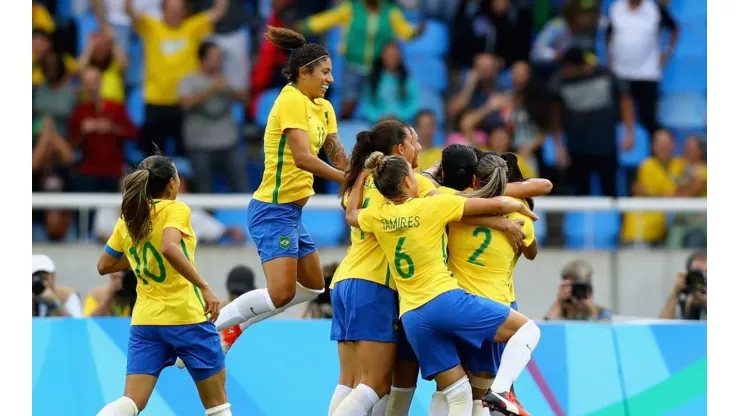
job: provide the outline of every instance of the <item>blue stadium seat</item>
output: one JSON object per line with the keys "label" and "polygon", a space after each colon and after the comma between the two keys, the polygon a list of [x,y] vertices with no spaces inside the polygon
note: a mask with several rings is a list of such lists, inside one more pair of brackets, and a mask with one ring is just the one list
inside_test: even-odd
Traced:
{"label": "blue stadium seat", "polygon": [[447,68],[443,59],[441,58],[430,56],[423,57],[419,56],[409,57],[404,55],[404,61],[412,77],[416,80],[420,87],[424,87],[431,88],[441,93],[445,91],[447,87]]}
{"label": "blue stadium seat", "polygon": [[707,20],[707,0],[671,0],[669,3],[669,10],[673,17],[681,22],[685,22],[695,20]]}
{"label": "blue stadium seat", "polygon": [[[556,147],[555,142],[552,136],[548,134],[545,138],[542,146],[543,160],[546,165],[550,167],[555,166],[556,162]],[[565,135],[563,135],[563,139],[564,143],[567,142]]]}
{"label": "blue stadium seat", "polygon": [[[254,244],[249,234],[247,225],[249,216],[247,209],[236,209],[232,210],[228,209],[214,211],[214,218],[223,224],[228,227],[240,227],[244,233],[247,241],[251,244]],[[226,243],[230,242],[228,237],[225,237],[222,242]]]}
{"label": "blue stadium seat", "polygon": [[693,57],[706,59],[707,53],[707,24],[706,20],[691,20],[680,24],[681,33],[673,56],[680,59]]}
{"label": "blue stadium seat", "polygon": [[128,140],[123,143],[124,156],[127,163],[134,166],[138,165],[146,156],[142,151],[137,148],[136,141]]}
{"label": "blue stadium seat", "polygon": [[73,17],[74,10],[73,9],[73,0],[57,0],[56,11],[56,18],[55,20],[59,21],[63,21],[69,18]]}
{"label": "blue stadium seat", "polygon": [[77,40],[78,50],[80,54],[84,51],[87,45],[88,37],[91,34],[99,30],[99,26],[96,17],[91,13],[86,13],[76,17],[75,18],[77,26]]}
{"label": "blue stadium seat", "polygon": [[45,230],[43,224],[39,223],[33,223],[32,226],[32,242],[42,242],[47,240],[47,235]]}
{"label": "blue stadium seat", "polygon": [[[648,131],[641,125],[635,125],[634,140],[634,145],[630,151],[623,151],[620,147],[619,158],[620,164],[625,167],[632,168],[638,167],[641,162],[651,154],[651,142]],[[625,130],[623,123],[619,123],[617,130],[617,141],[618,145],[621,143]]]}
{"label": "blue stadium seat", "polygon": [[[232,114],[239,130],[243,126],[244,122],[244,106],[240,103],[233,103],[232,106]],[[239,135],[241,136],[241,131],[238,131]]]}
{"label": "blue stadium seat", "polygon": [[338,122],[338,132],[343,146],[347,154],[351,154],[353,148],[356,141],[356,135],[361,131],[370,129],[372,126],[364,121],[354,120],[348,120]]}
{"label": "blue stadium seat", "polygon": [[340,50],[342,39],[342,28],[336,27],[326,32],[325,37],[325,41],[327,50],[332,57],[340,56]]}
{"label": "blue stadium seat", "polygon": [[[346,225],[343,211],[339,210],[316,210],[310,209],[303,211],[302,218],[303,223],[316,244],[317,247],[335,247],[339,245],[343,239],[346,231]],[[337,199],[337,207],[339,207],[339,202]]]}
{"label": "blue stadium seat", "polygon": [[707,88],[707,61],[706,57],[677,57],[670,60],[666,66],[663,79],[661,85],[661,89],[664,94],[687,93],[701,93],[706,94]]}
{"label": "blue stadium seat", "polygon": [[443,125],[445,118],[445,108],[443,99],[440,93],[428,88],[420,88],[418,100],[419,104],[419,110],[428,110],[433,112],[438,123],[441,127]]}
{"label": "blue stadium seat", "polygon": [[142,85],[144,73],[144,67],[143,46],[141,40],[136,36],[129,42],[128,53],[129,64],[125,76],[126,85],[133,86],[137,86]]}
{"label": "blue stadium seat", "polygon": [[663,94],[659,103],[658,114],[658,118],[661,124],[672,129],[702,129],[706,128],[707,100],[704,94],[700,93],[698,94]]}
{"label": "blue stadium seat", "polygon": [[435,56],[442,57],[447,54],[449,47],[449,32],[446,24],[436,20],[427,20],[425,30],[420,36],[413,40],[401,44],[404,56],[422,57],[427,56]]}
{"label": "blue stadium seat", "polygon": [[255,119],[258,125],[262,127],[266,126],[269,114],[276,99],[280,92],[280,89],[275,88],[273,89],[269,89],[263,92],[260,96],[257,101],[257,109]]}
{"label": "blue stadium seat", "polygon": [[565,239],[565,247],[571,249],[586,249],[609,250],[616,248],[618,243],[620,228],[620,216],[618,212],[614,211],[586,212],[576,211],[572,211],[565,214],[563,222],[563,236]]}
{"label": "blue stadium seat", "polygon": [[131,119],[134,124],[140,127],[143,123],[145,118],[145,106],[143,98],[142,89],[140,88],[133,88],[129,93],[126,103],[127,110],[129,115]]}
{"label": "blue stadium seat", "polygon": [[[538,221],[534,222],[534,226],[535,236],[538,242],[539,247],[542,247],[547,238],[547,221],[546,216],[544,212],[537,213],[540,216]],[[535,210],[537,207],[535,203]]]}

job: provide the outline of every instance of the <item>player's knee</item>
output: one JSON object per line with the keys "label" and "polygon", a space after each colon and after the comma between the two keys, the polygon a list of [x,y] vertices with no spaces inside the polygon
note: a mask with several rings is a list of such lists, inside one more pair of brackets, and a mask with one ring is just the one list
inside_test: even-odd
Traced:
{"label": "player's knee", "polygon": [[278,308],[282,307],[288,304],[295,296],[296,292],[296,288],[295,284],[293,285],[283,285],[276,287],[273,289],[268,289],[269,294],[274,306]]}

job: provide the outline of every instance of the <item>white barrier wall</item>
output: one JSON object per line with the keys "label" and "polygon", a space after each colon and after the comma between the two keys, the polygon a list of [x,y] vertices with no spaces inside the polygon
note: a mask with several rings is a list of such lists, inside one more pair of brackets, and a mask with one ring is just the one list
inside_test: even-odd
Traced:
{"label": "white barrier wall", "polygon": [[[520,309],[526,314],[534,318],[539,318],[546,312],[555,298],[555,293],[560,280],[560,271],[565,264],[574,259],[582,258],[591,263],[595,270],[593,281],[596,302],[613,309],[615,313],[639,317],[657,317],[673,284],[676,274],[682,270],[690,252],[638,249],[613,252],[583,252],[553,249],[542,249],[535,261],[520,260],[515,273],[515,282]],[[83,296],[94,286],[106,283],[107,279],[97,275],[96,265],[102,246],[95,244],[33,244],[33,254],[48,254],[56,263],[59,284],[73,287]],[[265,287],[265,281],[255,247],[201,247],[197,249],[196,260],[199,271],[209,280],[217,295],[226,297],[225,287],[226,275],[233,266],[241,264],[251,267],[255,272],[255,282],[258,287]],[[341,261],[347,248],[320,250],[321,262]],[[301,311],[295,307],[289,314],[294,316]]]}

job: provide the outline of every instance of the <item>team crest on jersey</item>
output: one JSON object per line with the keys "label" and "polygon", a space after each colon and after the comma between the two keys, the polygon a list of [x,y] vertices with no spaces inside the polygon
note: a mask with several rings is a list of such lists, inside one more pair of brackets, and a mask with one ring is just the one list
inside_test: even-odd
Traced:
{"label": "team crest on jersey", "polygon": [[281,249],[286,250],[290,248],[290,238],[287,236],[280,236],[279,239],[279,245]]}

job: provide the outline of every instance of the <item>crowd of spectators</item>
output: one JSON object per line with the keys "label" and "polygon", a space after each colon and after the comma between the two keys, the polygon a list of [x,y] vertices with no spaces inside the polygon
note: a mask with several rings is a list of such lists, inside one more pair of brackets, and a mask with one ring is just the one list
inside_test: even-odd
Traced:
{"label": "crowd of spectators", "polygon": [[[447,143],[464,143],[500,152],[517,152],[524,176],[544,176],[554,181],[556,194],[659,197],[670,196],[706,197],[706,140],[704,124],[691,131],[661,124],[658,114],[662,77],[681,40],[681,22],[670,14],[668,0],[564,0],[547,2],[516,0],[347,0],[343,1],[251,0],[75,0],[72,10],[61,10],[63,2],[34,0],[33,13],[33,192],[116,192],[127,167],[158,148],[174,158],[193,192],[250,192],[260,182],[260,152],[247,150],[261,146],[260,103],[287,82],[279,73],[288,55],[260,37],[266,25],[291,27],[304,33],[311,41],[326,43],[332,53],[337,84],[329,94],[341,119],[373,123],[389,115],[415,125],[424,149],[419,168],[432,166]],[[626,213],[622,235],[622,243],[676,241],[676,245],[702,245],[703,217],[675,217],[670,228],[665,213]],[[47,210],[33,215],[50,240],[62,240],[76,219],[69,211]],[[450,46],[441,56],[407,56],[407,46],[443,26]],[[335,188],[317,179],[317,192],[330,192]],[[244,237],[223,227],[222,235],[233,232],[231,241],[242,242]],[[428,79],[440,64],[444,80]],[[430,95],[445,103],[441,109],[434,108]],[[102,239],[107,223],[94,231]],[[353,143],[353,137],[341,137],[345,143]]]}

